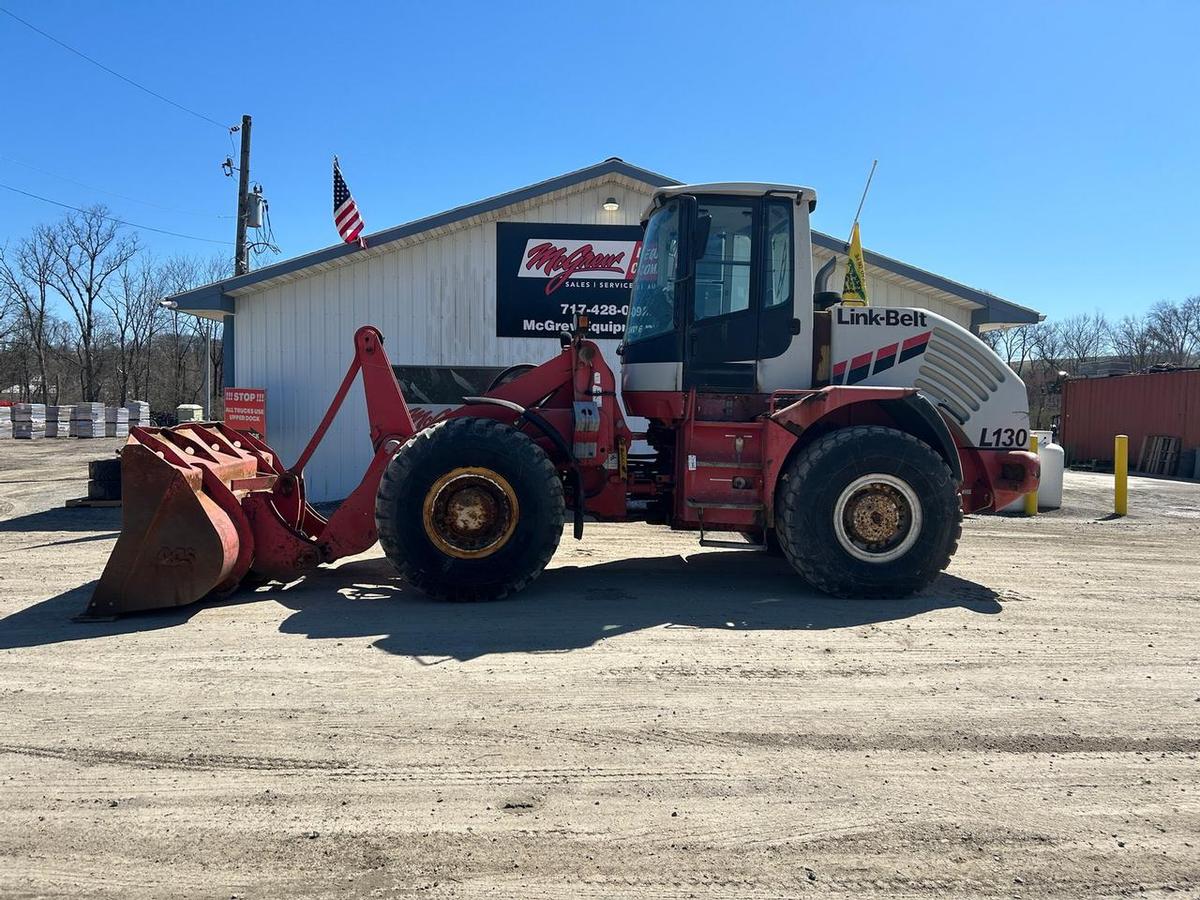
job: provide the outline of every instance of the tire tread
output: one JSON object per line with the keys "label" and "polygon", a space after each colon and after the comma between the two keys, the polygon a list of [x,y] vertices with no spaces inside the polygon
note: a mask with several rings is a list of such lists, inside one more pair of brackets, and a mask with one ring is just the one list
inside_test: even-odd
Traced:
{"label": "tire tread", "polygon": [[[778,533],[785,555],[806,581],[823,592],[840,597],[876,598],[911,593],[925,585],[903,586],[898,590],[890,586],[868,584],[860,581],[850,584],[834,575],[831,567],[816,564],[810,555],[798,553],[793,543],[796,537],[785,523],[800,521],[802,508],[808,500],[804,486],[819,463],[831,454],[844,454],[852,444],[886,436],[899,437],[912,444],[914,449],[928,455],[931,463],[947,481],[953,483],[953,474],[943,458],[925,443],[909,433],[885,426],[865,425],[840,429],[818,439],[798,455],[792,463],[786,480],[780,485],[776,507],[784,513],[777,520]],[[940,559],[936,560],[933,577],[948,566],[961,538],[963,515],[960,501],[956,507],[950,538]]]}
{"label": "tire tread", "polygon": [[465,441],[478,441],[503,448],[515,457],[525,457],[525,463],[535,468],[550,497],[557,500],[550,517],[561,524],[565,507],[559,477],[554,465],[538,445],[523,432],[494,419],[465,417],[446,420],[421,431],[402,446],[384,472],[376,499],[375,515],[379,540],[385,554],[405,580],[424,593],[436,599],[466,601],[501,599],[523,589],[540,575],[556,551],[561,537],[561,526],[554,530],[552,538],[544,543],[531,570],[518,573],[501,585],[498,591],[475,586],[460,587],[446,583],[413,562],[403,545],[394,515],[402,488],[419,462],[438,453],[439,446]]}

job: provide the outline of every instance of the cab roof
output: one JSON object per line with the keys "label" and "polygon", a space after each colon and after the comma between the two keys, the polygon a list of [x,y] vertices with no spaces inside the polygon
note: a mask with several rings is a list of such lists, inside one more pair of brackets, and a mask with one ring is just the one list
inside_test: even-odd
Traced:
{"label": "cab roof", "polygon": [[810,213],[815,208],[817,197],[815,190],[809,187],[787,184],[767,182],[718,182],[667,186],[658,189],[653,196],[650,204],[643,215],[643,219],[647,218],[652,211],[666,200],[676,196],[687,194],[720,194],[740,196],[763,196],[769,193],[794,195],[799,203],[807,199]]}

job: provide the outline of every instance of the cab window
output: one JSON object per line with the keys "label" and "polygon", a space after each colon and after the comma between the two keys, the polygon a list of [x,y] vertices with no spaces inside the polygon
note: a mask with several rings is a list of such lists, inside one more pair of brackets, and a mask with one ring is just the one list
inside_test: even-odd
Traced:
{"label": "cab window", "polygon": [[695,319],[700,320],[750,309],[751,283],[751,270],[753,255],[754,204],[731,204],[703,203],[698,214],[711,216],[709,235],[703,256],[697,261],[695,273]]}
{"label": "cab window", "polygon": [[766,242],[765,265],[762,290],[764,307],[770,308],[791,302],[793,289],[793,249],[792,218],[790,204],[784,201],[771,201],[766,206]]}
{"label": "cab window", "polygon": [[674,328],[677,287],[675,277],[680,240],[680,203],[674,201],[655,212],[647,223],[632,292],[630,312],[624,340],[631,343],[668,332]]}

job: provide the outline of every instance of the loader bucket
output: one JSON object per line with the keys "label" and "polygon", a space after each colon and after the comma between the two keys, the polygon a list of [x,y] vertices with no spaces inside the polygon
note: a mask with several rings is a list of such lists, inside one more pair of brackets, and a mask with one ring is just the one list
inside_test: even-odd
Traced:
{"label": "loader bucket", "polygon": [[[315,433],[292,467],[284,468],[271,448],[252,434],[218,423],[185,423],[172,428],[133,428],[121,455],[123,523],[121,532],[82,619],[107,619],[134,611],[174,607],[232,592],[250,571],[262,579],[288,582],[314,571],[319,565],[369,550],[378,537],[374,510],[380,481],[393,455],[416,431],[377,329],[365,325],[355,333],[355,357]],[[371,422],[371,440],[376,453],[360,484],[327,520],[307,504],[302,474],[360,371]]]}
{"label": "loader bucket", "polygon": [[109,618],[129,612],[184,605],[213,594],[232,590],[251,567],[254,537],[240,503],[253,489],[269,489],[275,480],[273,455],[262,445],[220,425],[190,424],[172,429],[133,429],[128,443],[121,449],[122,529],[83,618]]}

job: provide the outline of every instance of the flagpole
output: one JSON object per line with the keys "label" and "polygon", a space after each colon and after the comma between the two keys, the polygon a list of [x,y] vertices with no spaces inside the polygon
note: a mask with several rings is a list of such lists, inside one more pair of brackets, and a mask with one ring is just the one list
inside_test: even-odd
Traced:
{"label": "flagpole", "polygon": [[874,159],[872,165],[853,221],[852,226],[857,224],[870,187],[874,172],[878,164],[878,160]]}

